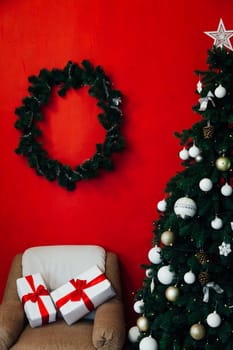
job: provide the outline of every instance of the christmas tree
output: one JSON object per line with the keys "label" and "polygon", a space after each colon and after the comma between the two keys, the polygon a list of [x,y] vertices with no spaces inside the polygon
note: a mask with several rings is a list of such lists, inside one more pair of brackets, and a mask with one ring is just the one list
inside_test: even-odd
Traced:
{"label": "christmas tree", "polygon": [[233,92],[233,54],[230,39],[233,35],[233,31],[226,31],[222,19],[216,32],[204,32],[214,39],[214,44],[208,52],[208,71],[195,71],[199,79],[197,86],[198,102],[193,108],[200,116],[200,120],[189,129],[176,134],[180,141],[181,149],[179,154],[183,167],[166,185],[164,200],[158,202],[158,218],[153,224],[153,245],[148,254],[149,263],[143,266],[145,274],[142,288],[136,293],[134,309],[137,314],[136,325],[129,330],[129,338],[135,348],[142,350],[189,350],[193,349],[216,350],[233,350],[233,255],[232,251],[233,231]]}

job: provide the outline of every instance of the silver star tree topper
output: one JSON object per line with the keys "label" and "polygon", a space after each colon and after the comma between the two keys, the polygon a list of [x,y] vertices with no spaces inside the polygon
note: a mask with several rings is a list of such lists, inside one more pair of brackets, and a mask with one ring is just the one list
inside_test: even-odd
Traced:
{"label": "silver star tree topper", "polygon": [[230,39],[233,35],[233,30],[226,30],[222,19],[220,19],[217,31],[211,31],[203,32],[207,35],[211,37],[214,41],[213,45],[217,47],[221,47],[222,48],[224,46],[229,49],[233,51],[233,48],[231,44]]}

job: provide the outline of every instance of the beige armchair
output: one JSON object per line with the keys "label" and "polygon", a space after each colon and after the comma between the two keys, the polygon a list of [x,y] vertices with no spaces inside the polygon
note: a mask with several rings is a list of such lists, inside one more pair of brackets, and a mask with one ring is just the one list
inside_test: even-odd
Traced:
{"label": "beige armchair", "polygon": [[[118,260],[117,256],[111,252],[104,253],[105,275],[111,281],[112,285],[116,292],[116,296],[98,307],[95,312],[94,319],[83,319],[70,326],[67,325],[64,320],[60,318],[54,323],[48,324],[41,327],[31,328],[26,319],[22,305],[18,298],[16,286],[16,279],[28,273],[32,265],[31,273],[40,272],[48,286],[49,281],[47,281],[51,273],[56,272],[60,279],[57,283],[62,283],[62,278],[66,279],[67,270],[66,261],[60,253],[62,249],[71,248],[74,261],[75,253],[75,247],[83,247],[82,251],[87,246],[52,246],[53,252],[49,254],[50,247],[39,247],[43,253],[38,264],[38,256],[36,256],[35,262],[30,263],[30,258],[24,273],[24,254],[15,255],[9,274],[2,302],[0,306],[0,350],[89,350],[122,350],[125,340],[125,326],[123,305],[121,291],[120,276]],[[86,263],[85,268],[94,261],[85,253],[81,257],[82,261],[86,255]],[[77,257],[76,266],[80,266],[80,257],[77,251]],[[60,267],[56,263],[55,254],[56,249],[58,249],[57,260],[60,263]],[[61,266],[64,272],[61,276],[58,272]],[[35,256],[33,247],[29,255]],[[45,255],[45,262],[42,260]],[[88,251],[93,256],[92,252]]]}

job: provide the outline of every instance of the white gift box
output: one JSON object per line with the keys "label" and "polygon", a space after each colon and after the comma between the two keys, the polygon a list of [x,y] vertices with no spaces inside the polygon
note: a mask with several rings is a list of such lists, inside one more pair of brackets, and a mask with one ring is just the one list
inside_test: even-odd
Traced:
{"label": "white gift box", "polygon": [[38,273],[36,274],[30,275],[17,279],[16,282],[18,295],[20,299],[24,306],[24,310],[30,325],[32,328],[40,326],[43,324],[54,322],[56,321],[56,309],[51,298],[47,289],[44,281],[41,275]]}
{"label": "white gift box", "polygon": [[57,289],[51,292],[51,296],[53,300],[67,324],[70,325],[77,321],[95,309],[95,308],[114,296],[116,295],[112,287],[110,282],[98,267],[96,265],[82,273],[75,278],[71,280]]}

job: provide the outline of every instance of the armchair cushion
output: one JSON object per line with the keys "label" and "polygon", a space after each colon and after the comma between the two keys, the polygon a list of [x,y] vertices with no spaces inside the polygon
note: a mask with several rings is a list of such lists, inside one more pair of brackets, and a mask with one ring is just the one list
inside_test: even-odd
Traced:
{"label": "armchair cushion", "polygon": [[30,248],[25,251],[22,258],[22,272],[23,276],[30,275],[37,273],[41,274],[49,291],[54,290],[81,273],[95,265],[99,267],[102,272],[105,272],[105,262],[106,254],[103,247],[92,245],[60,245],[58,246],[43,246]]}

